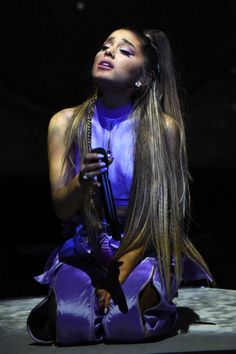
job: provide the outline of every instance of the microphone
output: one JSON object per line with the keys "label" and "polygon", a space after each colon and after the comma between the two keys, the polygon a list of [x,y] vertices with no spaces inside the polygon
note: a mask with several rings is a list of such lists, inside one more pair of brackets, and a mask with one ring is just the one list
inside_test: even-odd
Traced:
{"label": "microphone", "polygon": [[[112,237],[116,240],[120,240],[121,236],[119,230],[119,226],[118,222],[117,217],[112,190],[111,184],[109,179],[108,170],[103,173],[102,174],[97,176],[98,182],[100,182],[101,186],[101,194],[102,202],[104,209],[106,219],[108,224],[109,224]],[[107,154],[105,149],[103,148],[96,148],[91,151],[92,153],[96,153],[104,155],[104,157],[100,159],[100,162],[105,162],[107,169],[109,163]]]}

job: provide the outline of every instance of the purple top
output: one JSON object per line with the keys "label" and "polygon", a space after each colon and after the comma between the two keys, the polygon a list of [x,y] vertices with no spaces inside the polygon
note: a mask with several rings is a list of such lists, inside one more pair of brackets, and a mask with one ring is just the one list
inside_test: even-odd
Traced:
{"label": "purple top", "polygon": [[92,148],[102,147],[106,150],[110,147],[111,154],[114,159],[108,169],[109,177],[112,187],[115,205],[118,206],[125,206],[128,204],[133,172],[133,153],[134,139],[132,126],[133,120],[131,113],[132,111],[132,105],[128,104],[124,106],[116,108],[109,108],[104,106],[100,100],[98,100],[95,107],[92,122]]}

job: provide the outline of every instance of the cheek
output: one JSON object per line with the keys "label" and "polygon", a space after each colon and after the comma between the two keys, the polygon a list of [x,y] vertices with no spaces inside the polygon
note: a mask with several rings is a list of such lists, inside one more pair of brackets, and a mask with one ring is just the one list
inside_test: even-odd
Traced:
{"label": "cheek", "polygon": [[140,65],[136,64],[138,65],[127,65],[127,62],[123,67],[124,73],[131,79],[136,79],[140,74],[142,69]]}
{"label": "cheek", "polygon": [[94,71],[99,61],[99,53],[95,56],[92,67],[92,73]]}

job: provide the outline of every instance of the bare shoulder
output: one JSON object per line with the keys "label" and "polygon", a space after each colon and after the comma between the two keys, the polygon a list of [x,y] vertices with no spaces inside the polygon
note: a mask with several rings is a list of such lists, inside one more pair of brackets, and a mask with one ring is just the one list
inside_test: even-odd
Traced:
{"label": "bare shoulder", "polygon": [[166,136],[167,137],[167,141],[169,145],[172,152],[172,153],[176,153],[176,149],[180,142],[180,133],[178,123],[175,119],[170,116],[166,114],[164,114],[164,119],[165,125],[164,123]]}
{"label": "bare shoulder", "polygon": [[72,107],[70,108],[66,108],[54,114],[51,118],[49,122],[49,130],[52,130],[57,129],[55,130],[61,129],[63,130],[67,128],[67,127],[70,123],[74,113],[76,107]]}
{"label": "bare shoulder", "polygon": [[164,119],[165,129],[170,133],[177,133],[178,129],[178,124],[174,118],[164,113],[163,115]]}

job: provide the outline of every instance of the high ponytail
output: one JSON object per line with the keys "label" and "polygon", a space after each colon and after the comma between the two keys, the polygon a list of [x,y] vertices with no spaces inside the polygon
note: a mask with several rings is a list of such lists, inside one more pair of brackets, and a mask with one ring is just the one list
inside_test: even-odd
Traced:
{"label": "high ponytail", "polygon": [[[191,260],[199,265],[209,274],[209,270],[205,262],[189,239],[185,230],[186,218],[190,207],[189,188],[189,176],[186,149],[185,132],[175,76],[172,54],[168,38],[161,30],[146,30],[142,33],[132,31],[137,35],[141,42],[145,60],[143,69],[147,79],[134,97],[134,110],[133,114],[137,122],[136,127],[136,137],[133,180],[128,211],[125,233],[126,235],[116,255],[117,259],[127,252],[143,245],[144,251],[152,246],[160,263],[160,272],[167,291],[167,296],[171,295],[171,266],[174,260],[174,271],[177,280],[182,278],[182,254],[187,255]],[[167,122],[171,122],[171,126],[175,133],[178,143],[174,152],[170,147],[170,143],[167,131]]]}

